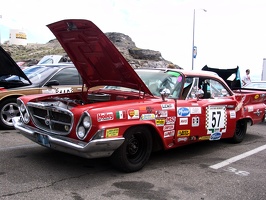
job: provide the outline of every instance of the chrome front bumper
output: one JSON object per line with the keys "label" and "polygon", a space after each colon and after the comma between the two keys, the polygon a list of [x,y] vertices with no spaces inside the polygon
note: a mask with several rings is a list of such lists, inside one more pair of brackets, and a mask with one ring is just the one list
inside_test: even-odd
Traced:
{"label": "chrome front bumper", "polygon": [[41,145],[55,150],[64,152],[82,157],[89,158],[109,157],[120,145],[124,142],[125,138],[111,138],[97,139],[87,142],[82,141],[74,139],[68,138],[64,136],[55,135],[45,131],[40,130],[34,127],[28,126],[21,122],[20,117],[14,117],[12,119],[15,129],[17,130],[26,137],[31,140]]}

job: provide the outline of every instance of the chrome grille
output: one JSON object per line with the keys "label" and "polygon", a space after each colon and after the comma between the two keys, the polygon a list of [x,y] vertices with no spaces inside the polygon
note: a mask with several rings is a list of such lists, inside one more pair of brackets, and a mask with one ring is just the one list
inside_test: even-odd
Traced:
{"label": "chrome grille", "polygon": [[37,128],[56,134],[61,135],[68,135],[72,127],[73,121],[73,113],[68,110],[64,108],[54,106],[54,104],[44,103],[35,103],[29,102],[27,105],[28,108],[32,119]]}

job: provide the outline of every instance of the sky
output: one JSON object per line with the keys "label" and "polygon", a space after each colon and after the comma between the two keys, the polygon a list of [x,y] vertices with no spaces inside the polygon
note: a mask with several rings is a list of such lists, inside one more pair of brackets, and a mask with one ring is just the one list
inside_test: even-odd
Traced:
{"label": "sky", "polygon": [[[138,48],[160,51],[163,58],[174,63],[185,69],[192,69],[192,64],[193,34],[194,36],[194,44],[197,48],[197,56],[194,60],[194,69],[199,70],[205,65],[216,68],[231,68],[240,67],[241,75],[245,75],[245,70],[249,68],[251,71],[250,75],[252,80],[260,80],[262,69],[263,58],[266,58],[266,26],[265,22],[266,16],[266,0],[96,0],[47,0],[43,1],[29,0],[9,0],[0,2],[0,28],[1,42],[8,41],[10,29],[21,29],[27,34],[27,43],[46,43],[50,40],[55,38],[46,25],[64,19],[87,19],[95,23],[104,33],[109,32],[118,32],[128,35],[135,43]],[[193,23],[194,9],[195,11],[195,18],[194,35],[193,32]]]}

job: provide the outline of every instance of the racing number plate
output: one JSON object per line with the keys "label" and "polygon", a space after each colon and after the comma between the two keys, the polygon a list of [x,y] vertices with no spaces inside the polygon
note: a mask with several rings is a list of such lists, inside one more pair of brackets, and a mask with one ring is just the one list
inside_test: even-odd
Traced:
{"label": "racing number plate", "polygon": [[37,142],[43,145],[44,146],[50,147],[50,143],[48,137],[49,136],[38,134],[37,135]]}
{"label": "racing number plate", "polygon": [[218,106],[208,106],[206,110],[206,128],[209,130],[218,130],[225,129],[227,124],[226,107],[221,105],[216,105]]}

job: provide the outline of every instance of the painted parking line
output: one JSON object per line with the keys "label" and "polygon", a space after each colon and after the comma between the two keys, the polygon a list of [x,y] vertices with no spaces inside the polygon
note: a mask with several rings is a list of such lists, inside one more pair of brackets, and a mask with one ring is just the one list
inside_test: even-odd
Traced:
{"label": "painted parking line", "polygon": [[211,166],[209,167],[213,169],[218,169],[225,166],[230,164],[239,160],[247,157],[254,154],[266,149],[266,145],[262,145],[264,146],[261,146],[257,148],[252,150],[239,155],[231,158],[224,161]]}

